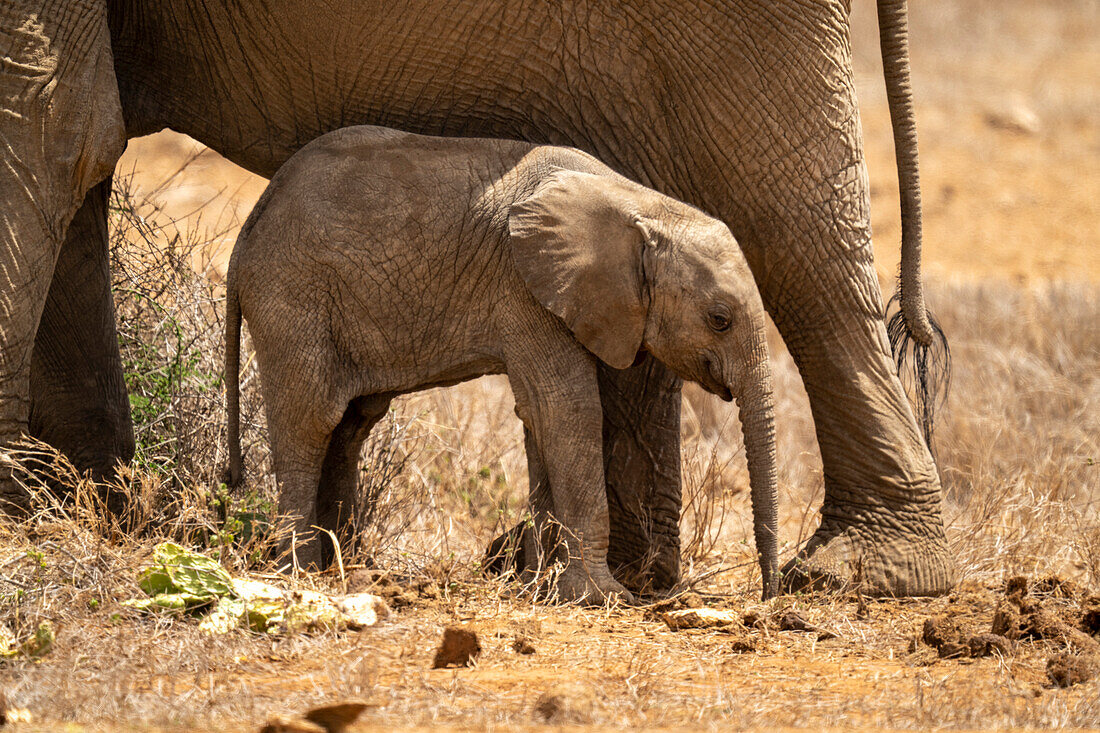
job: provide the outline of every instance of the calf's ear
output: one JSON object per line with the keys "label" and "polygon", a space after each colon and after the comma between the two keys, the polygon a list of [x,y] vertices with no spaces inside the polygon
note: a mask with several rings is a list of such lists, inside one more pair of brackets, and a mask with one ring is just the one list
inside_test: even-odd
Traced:
{"label": "calf's ear", "polygon": [[643,268],[643,251],[649,235],[627,184],[609,177],[561,169],[557,169],[544,178],[529,197],[510,206],[508,221],[511,247],[516,267],[531,293],[541,305],[562,319],[582,345],[612,368],[624,369],[632,365],[642,344],[648,307]]}

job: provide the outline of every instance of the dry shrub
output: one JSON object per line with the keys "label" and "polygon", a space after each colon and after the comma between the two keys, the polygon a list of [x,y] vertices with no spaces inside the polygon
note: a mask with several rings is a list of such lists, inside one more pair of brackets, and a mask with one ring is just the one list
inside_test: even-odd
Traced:
{"label": "dry shrub", "polygon": [[952,339],[954,370],[952,393],[935,446],[947,495],[947,512],[952,542],[965,571],[977,575],[1053,572],[1082,573],[1090,584],[1100,580],[1098,497],[1100,493],[1100,473],[1095,465],[1100,453],[1100,288],[1090,284],[1043,285],[1024,288],[992,284],[945,286],[933,291],[933,303]]}

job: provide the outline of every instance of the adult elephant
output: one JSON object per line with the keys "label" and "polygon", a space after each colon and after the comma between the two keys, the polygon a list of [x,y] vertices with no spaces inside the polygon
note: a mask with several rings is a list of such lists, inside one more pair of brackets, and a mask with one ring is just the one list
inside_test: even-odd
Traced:
{"label": "adult elephant", "polygon": [[[625,174],[724,219],[742,244],[768,309],[796,360],[811,401],[826,483],[821,526],[788,570],[788,584],[843,582],[859,567],[867,592],[934,595],[950,589],[954,572],[945,548],[939,478],[890,359],[883,306],[872,262],[868,187],[852,74],[847,0],[637,0],[620,4],[572,0],[450,0],[218,3],[201,0],[8,0],[0,11],[5,166],[0,171],[5,226],[0,229],[0,442],[29,429],[71,454],[81,466],[100,471],[131,454],[133,444],[108,288],[105,215],[110,173],[126,139],[168,127],[190,135],[249,170],[269,177],[296,149],[328,130],[367,122],[428,134],[505,137],[575,146],[590,152]],[[600,374],[611,532],[610,560],[623,576],[665,587],[679,577],[679,381],[648,359],[630,370]],[[906,331],[925,344],[931,341],[919,280],[919,199],[909,90],[905,0],[879,0],[880,28],[902,180],[904,219],[902,290]],[[531,450],[533,486],[544,470]],[[17,501],[10,479],[2,490]]]}

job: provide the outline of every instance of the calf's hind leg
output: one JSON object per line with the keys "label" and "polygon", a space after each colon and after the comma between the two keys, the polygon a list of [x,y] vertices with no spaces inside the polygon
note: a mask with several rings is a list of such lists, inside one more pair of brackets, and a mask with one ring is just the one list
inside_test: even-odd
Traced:
{"label": "calf's hind leg", "polygon": [[[373,426],[386,414],[392,399],[392,395],[373,395],[354,399],[350,402],[340,422],[331,435],[321,471],[317,495],[317,514],[318,526],[334,532],[344,553],[351,548],[358,520],[369,521],[373,515],[373,496],[363,497],[369,504],[363,508],[358,507],[358,473],[361,449]],[[328,567],[334,561],[334,552],[330,541],[322,537],[321,546],[321,567]]]}
{"label": "calf's hind leg", "polygon": [[[317,503],[318,491],[330,435],[339,422],[339,410],[334,404],[331,411],[321,408],[321,399],[309,399],[321,391],[295,385],[299,399],[291,403],[284,393],[286,385],[275,386],[277,379],[270,378],[262,384],[272,448],[272,455],[278,487],[278,509],[280,514],[296,517],[292,528],[297,536],[286,537],[279,549],[286,554],[292,542],[298,564],[302,567],[321,567],[321,546],[329,540],[317,537],[318,512]],[[260,353],[261,374],[281,375],[289,372],[284,368],[271,368]]]}

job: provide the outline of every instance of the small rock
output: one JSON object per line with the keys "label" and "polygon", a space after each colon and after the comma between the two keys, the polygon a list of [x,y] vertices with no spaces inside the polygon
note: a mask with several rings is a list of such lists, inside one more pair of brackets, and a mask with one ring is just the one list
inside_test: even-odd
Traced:
{"label": "small rock", "polygon": [[1097,673],[1097,658],[1091,655],[1077,655],[1065,653],[1058,653],[1049,658],[1047,664],[1047,675],[1051,682],[1058,687],[1067,687],[1091,680]]}
{"label": "small rock", "polygon": [[368,593],[355,593],[333,599],[334,603],[343,616],[348,628],[355,630],[374,625],[381,619],[386,618],[389,614],[389,608],[381,597]]}
{"label": "small rock", "polygon": [[536,650],[530,639],[526,636],[517,634],[514,638],[512,645],[513,650],[518,654],[527,655],[535,654]]}
{"label": "small rock", "polygon": [[1034,135],[1040,131],[1041,123],[1038,114],[1022,100],[1016,99],[998,108],[987,111],[985,115],[985,122],[991,127],[1019,134]]}
{"label": "small rock", "polygon": [[539,696],[533,708],[537,718],[546,723],[559,724],[583,724],[591,721],[594,702],[590,689],[575,683],[567,683],[553,686]]}
{"label": "small rock", "polygon": [[672,631],[687,629],[711,629],[720,630],[741,627],[741,621],[738,615],[731,611],[702,607],[664,612],[661,617]]}
{"label": "small rock", "polygon": [[326,729],[319,725],[300,718],[281,715],[273,715],[267,721],[259,730],[259,733],[327,733]]}
{"label": "small rock", "polygon": [[1011,652],[1011,642],[1003,636],[990,633],[988,634],[979,634],[971,637],[968,641],[969,654],[973,657],[979,658],[993,655],[995,652],[1001,656],[1009,656]]}
{"label": "small rock", "polygon": [[341,703],[314,708],[302,716],[311,723],[321,726],[328,733],[341,733],[356,720],[363,711],[371,705],[361,701],[348,701]]}
{"label": "small rock", "polygon": [[433,669],[471,666],[481,651],[481,647],[476,632],[468,627],[449,627],[444,630],[442,641],[437,651],[432,665]]}

